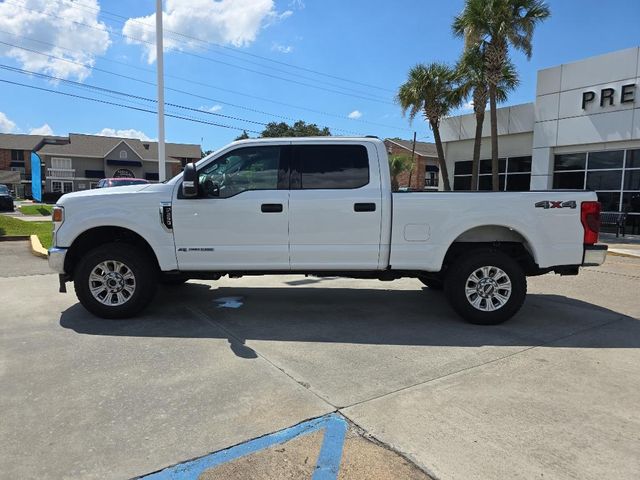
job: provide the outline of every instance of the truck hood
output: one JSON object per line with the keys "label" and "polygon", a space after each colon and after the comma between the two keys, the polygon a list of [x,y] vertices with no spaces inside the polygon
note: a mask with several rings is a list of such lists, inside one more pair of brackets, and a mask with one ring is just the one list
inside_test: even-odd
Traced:
{"label": "truck hood", "polygon": [[166,201],[170,201],[174,184],[143,184],[141,185],[136,185],[113,187],[87,190],[70,193],[64,195],[58,200],[57,205],[66,206],[89,202],[91,203],[105,201],[114,202],[112,201],[129,200],[133,198],[139,199],[139,195],[151,194],[155,197],[166,197]]}

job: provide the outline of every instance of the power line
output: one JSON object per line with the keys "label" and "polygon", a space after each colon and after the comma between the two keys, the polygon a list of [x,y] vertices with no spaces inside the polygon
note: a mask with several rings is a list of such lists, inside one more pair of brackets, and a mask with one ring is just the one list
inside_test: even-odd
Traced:
{"label": "power line", "polygon": [[[244,55],[278,64],[303,71],[342,81],[393,93],[394,90],[342,77],[289,63],[277,60],[264,56],[248,52],[211,41],[205,40],[180,32],[164,29],[165,32],[202,43],[231,51]],[[83,9],[105,14],[122,19],[121,23],[125,24],[125,21],[130,21],[144,26],[150,29],[154,28],[153,27],[141,21],[101,9],[90,6],[74,0],[69,0],[74,8],[85,8]],[[228,55],[232,58],[242,59],[240,57]],[[255,62],[249,62],[261,66],[265,65]],[[219,51],[215,53],[221,54]],[[285,72],[285,70],[277,70]],[[292,74],[290,71],[286,73]]]}
{"label": "power line", "polygon": [[[399,130],[408,131],[406,127],[399,127],[358,119],[349,119],[348,117],[292,104],[219,87],[179,76],[166,74],[167,77],[207,88],[211,88],[238,95],[310,112],[321,115],[371,125]],[[93,70],[151,86],[155,87],[156,83],[103,69],[79,62],[7,42],[0,41],[1,44],[65,62],[81,66]],[[296,118],[257,109],[221,100],[170,87],[165,87],[166,90],[244,110],[290,121],[296,121]],[[79,51],[57,46],[47,42],[0,30],[0,33],[4,33],[9,35],[70,52],[75,53],[83,53]],[[153,74],[153,70],[106,58],[100,56],[101,60]],[[347,130],[332,127],[332,130],[354,133]]]}
{"label": "power line", "polygon": [[[83,88],[111,94],[119,95],[135,99],[153,103],[157,103],[156,99],[146,97],[101,87],[91,84],[78,82],[42,73],[21,69],[0,63],[0,68],[9,71],[26,75],[31,75],[61,82]],[[227,115],[177,104],[169,102],[165,102],[165,104],[172,107],[196,112],[233,120],[234,120],[266,126],[267,123]]]}
{"label": "power line", "polygon": [[[183,54],[211,62],[250,72],[279,80],[341,95],[384,104],[393,105],[385,99],[353,94],[294,80],[249,68],[218,60],[191,52],[183,51],[179,49],[167,47],[166,49],[172,51],[176,51]],[[66,21],[95,30],[104,32],[105,30],[80,22],[66,18],[50,13],[37,10],[5,0],[5,3],[13,5],[23,9]],[[154,43],[120,33],[116,32],[112,32],[118,36],[149,45],[155,45]]]}
{"label": "power line", "polygon": [[[0,79],[0,82],[13,85],[56,94],[95,102],[129,109],[156,115],[157,111],[104,100],[50,89],[25,84],[4,79]],[[190,121],[197,123],[205,124],[234,130],[251,132],[252,133],[260,134],[261,132],[240,127],[216,123],[187,116],[171,114],[165,114],[167,117]]]}
{"label": "power line", "polygon": [[[19,68],[0,64],[0,68],[18,73],[33,75],[82,87],[109,92],[116,93],[134,98],[142,99],[153,102],[157,102],[157,100],[107,89],[89,84],[73,81],[66,79],[32,71],[20,69]],[[207,114],[266,126],[267,123],[250,120],[195,108],[176,104],[165,103],[178,108],[191,110]],[[99,69],[97,70],[120,77],[122,77],[145,84],[155,86],[155,83],[122,75],[117,73]],[[167,87],[167,89],[200,98],[215,101],[206,97]],[[333,127],[329,127],[334,131],[358,135],[362,135],[361,133]],[[57,58],[66,61],[68,60],[28,49],[25,50],[30,51],[49,57]],[[15,45],[0,41],[0,44],[23,48]],[[76,62],[69,61],[73,63],[78,63]]]}
{"label": "power line", "polygon": [[[284,69],[278,68],[227,53],[212,50],[208,48],[204,48],[205,51],[209,51],[213,53],[272,70],[278,72],[330,86],[343,89],[359,95],[367,95],[374,96],[367,93],[341,85],[321,80],[311,77],[295,73]],[[141,25],[147,30],[154,32],[154,27],[136,19],[130,18],[100,9],[87,6],[78,2],[71,2],[71,4],[65,4],[71,8],[82,9],[88,11],[97,12],[111,16],[118,17],[118,19],[110,18],[108,20],[124,25],[128,21]],[[226,48],[236,53],[247,53],[216,43],[205,40],[189,35],[167,29],[163,29],[164,33],[168,33],[191,40],[208,47],[212,45],[221,48]],[[184,40],[171,39],[174,41],[188,46],[189,42]],[[258,58],[275,62],[280,63],[267,57],[258,56]],[[393,92],[392,90],[379,87],[371,87],[383,90]],[[340,80],[349,83],[359,83],[346,79]],[[64,3],[65,0],[58,0]]]}

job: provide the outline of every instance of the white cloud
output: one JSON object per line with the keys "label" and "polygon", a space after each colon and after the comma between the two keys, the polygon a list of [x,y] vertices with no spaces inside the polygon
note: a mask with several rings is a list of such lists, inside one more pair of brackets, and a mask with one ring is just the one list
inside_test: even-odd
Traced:
{"label": "white cloud", "polygon": [[290,0],[289,5],[290,8],[303,9],[304,9],[306,5],[305,4],[303,0]]}
{"label": "white cloud", "polygon": [[[18,3],[0,2],[0,30],[34,39],[51,45],[32,42],[15,37],[5,36],[7,42],[17,44],[52,55],[91,66],[95,64],[96,56],[104,54],[111,43],[106,25],[98,20],[98,0],[84,0],[83,4],[89,8],[77,8],[70,2],[64,2],[57,0],[28,0]],[[75,78],[82,81],[90,74],[90,68],[61,60],[48,57],[24,50],[0,44],[0,56],[10,57],[18,61],[24,69],[45,73],[64,78]],[[95,28],[88,28],[73,22],[86,24]],[[19,3],[27,8],[20,8]]]}
{"label": "white cloud", "polygon": [[359,110],[355,110],[348,114],[348,118],[353,119],[357,119],[361,118],[363,114]]}
{"label": "white cloud", "polygon": [[138,139],[145,141],[150,141],[154,140],[149,137],[143,132],[139,130],[131,129],[121,129],[117,130],[112,128],[104,128],[99,132],[94,135],[103,136],[118,137]]}
{"label": "white cloud", "polygon": [[472,99],[471,101],[466,102],[462,105],[461,109],[464,111],[473,111],[474,107],[474,103]]}
{"label": "white cloud", "polygon": [[210,107],[206,106],[202,106],[201,105],[200,110],[207,111],[213,113],[219,112],[219,111],[223,109],[223,106],[218,104],[217,104]]}
{"label": "white cloud", "polygon": [[294,47],[290,45],[283,45],[276,42],[274,42],[271,49],[274,51],[277,51],[281,53],[286,54],[291,53],[294,49]]}
{"label": "white cloud", "polygon": [[39,127],[33,128],[29,130],[29,134],[34,135],[54,135],[54,133],[51,127],[46,123]]}
{"label": "white cloud", "polygon": [[2,112],[0,112],[0,133],[15,133],[16,131],[16,123],[12,121]]}
{"label": "white cloud", "polygon": [[[164,42],[165,49],[195,50],[203,48],[203,42],[185,37],[169,33],[169,31],[181,33],[205,41],[233,45],[239,47],[253,43],[261,29],[285,19],[294,13],[290,10],[280,13],[276,10],[274,0],[192,0],[188,2],[181,0],[166,0],[163,16],[163,26],[165,31]],[[127,39],[127,43],[143,45],[149,63],[155,62],[155,13],[143,17],[128,19],[122,29],[123,34],[134,39]]]}

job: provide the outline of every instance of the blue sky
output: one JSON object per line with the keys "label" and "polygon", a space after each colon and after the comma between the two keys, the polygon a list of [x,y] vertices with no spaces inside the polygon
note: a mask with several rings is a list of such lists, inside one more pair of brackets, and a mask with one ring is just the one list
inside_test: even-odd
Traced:
{"label": "blue sky", "polygon": [[[165,43],[172,49],[165,53],[166,86],[189,94],[167,91],[165,101],[210,112],[216,115],[167,107],[169,111],[219,124],[259,131],[265,122],[300,119],[328,127],[336,134],[366,134],[410,138],[415,128],[421,141],[433,139],[425,123],[418,117],[411,127],[392,98],[412,64],[437,60],[454,63],[460,51],[461,41],[450,36],[451,19],[463,7],[463,1],[301,0],[170,0],[165,3],[165,29],[183,33],[183,37],[166,32]],[[132,39],[154,42],[153,29],[145,26],[154,10],[155,1],[71,0],[6,0],[0,3],[0,64],[145,97],[155,98],[153,49]],[[549,2],[553,17],[536,29],[533,57],[528,62],[521,53],[512,54],[522,82],[506,104],[530,103],[535,97],[536,70],[640,44],[640,2],[633,0],[587,1],[558,0]],[[149,138],[157,138],[155,115],[0,83],[0,131],[53,133],[65,135],[69,132],[142,134]],[[167,141],[201,144],[204,149],[215,149],[232,140],[242,131],[167,118]],[[145,101],[92,91],[81,87],[0,69],[0,79],[150,109],[156,106]],[[48,53],[59,59],[39,55],[32,50]],[[216,47],[201,40],[218,43],[230,48]],[[291,65],[327,74],[321,75]]]}

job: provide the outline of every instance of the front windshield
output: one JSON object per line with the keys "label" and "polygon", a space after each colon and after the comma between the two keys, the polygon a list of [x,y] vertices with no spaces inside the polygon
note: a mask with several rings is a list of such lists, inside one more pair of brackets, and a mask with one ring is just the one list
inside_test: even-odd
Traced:
{"label": "front windshield", "polygon": [[8,187],[5,185],[0,185],[0,194],[4,195],[8,195],[9,193]]}
{"label": "front windshield", "polygon": [[141,180],[115,180],[112,182],[114,186],[124,186],[135,185],[144,184],[148,183],[148,182]]}

